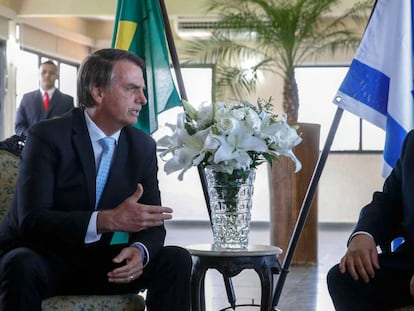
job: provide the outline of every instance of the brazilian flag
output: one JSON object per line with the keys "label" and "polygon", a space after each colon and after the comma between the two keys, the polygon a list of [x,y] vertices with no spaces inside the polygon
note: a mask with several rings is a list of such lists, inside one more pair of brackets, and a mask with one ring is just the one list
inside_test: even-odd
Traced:
{"label": "brazilian flag", "polygon": [[181,101],[175,87],[170,68],[163,21],[160,6],[158,0],[118,0],[112,43],[112,47],[130,51],[136,54],[144,60],[146,65],[146,72],[144,72],[144,76],[147,86],[147,92],[148,104],[144,106],[140,113],[136,127],[143,130],[148,134],[152,134],[158,127],[157,115],[162,112],[174,107],[181,105]]}

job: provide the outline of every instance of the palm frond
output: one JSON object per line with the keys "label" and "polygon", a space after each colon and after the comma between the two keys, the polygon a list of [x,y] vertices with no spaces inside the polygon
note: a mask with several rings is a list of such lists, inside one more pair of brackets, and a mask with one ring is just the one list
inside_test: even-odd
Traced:
{"label": "palm frond", "polygon": [[[269,71],[281,74],[287,84],[290,78],[295,86],[294,67],[311,58],[316,58],[326,52],[334,53],[339,50],[355,50],[360,40],[361,34],[354,30],[367,21],[369,12],[373,5],[375,0],[361,0],[338,16],[333,13],[342,0],[209,0],[206,8],[207,12],[213,12],[218,15],[219,21],[214,29],[214,35],[208,40],[196,40],[186,43],[184,50],[184,57],[186,61],[215,64],[217,69],[216,74],[216,90],[224,94],[229,92],[240,98],[244,94],[255,91],[258,81],[257,77],[260,71]],[[284,101],[297,100],[297,94],[286,94]],[[241,66],[246,59],[253,63],[248,69]],[[298,107],[298,101],[289,104]],[[294,92],[298,91],[293,87]]]}

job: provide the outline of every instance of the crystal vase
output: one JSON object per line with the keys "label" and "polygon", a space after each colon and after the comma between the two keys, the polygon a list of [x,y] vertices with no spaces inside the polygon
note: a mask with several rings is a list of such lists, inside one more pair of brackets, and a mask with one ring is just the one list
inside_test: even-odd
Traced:
{"label": "crystal vase", "polygon": [[247,249],[248,243],[248,237],[250,229],[252,200],[256,170],[252,169],[247,171],[241,170],[234,170],[232,174],[214,171],[212,168],[206,168],[205,171],[208,192],[210,200],[212,229],[215,249]]}

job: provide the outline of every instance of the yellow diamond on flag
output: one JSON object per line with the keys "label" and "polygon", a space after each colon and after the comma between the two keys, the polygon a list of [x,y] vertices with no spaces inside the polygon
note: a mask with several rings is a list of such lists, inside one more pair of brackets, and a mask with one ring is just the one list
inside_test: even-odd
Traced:
{"label": "yellow diamond on flag", "polygon": [[116,36],[115,47],[116,48],[129,51],[137,26],[137,22],[127,21],[120,21],[118,25],[117,34]]}

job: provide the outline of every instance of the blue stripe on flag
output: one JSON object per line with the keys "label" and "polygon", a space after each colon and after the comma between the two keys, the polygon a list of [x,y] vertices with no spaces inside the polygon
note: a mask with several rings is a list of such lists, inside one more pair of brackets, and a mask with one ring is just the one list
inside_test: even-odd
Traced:
{"label": "blue stripe on flag", "polygon": [[351,64],[349,71],[344,80],[339,90],[358,101],[372,108],[385,116],[387,115],[387,109],[390,78],[380,71],[373,68],[355,59],[354,59]]}
{"label": "blue stripe on flag", "polygon": [[406,138],[407,132],[395,119],[390,116],[389,115],[387,119],[385,144],[386,148],[384,150],[383,156],[384,160],[391,168],[395,167],[397,161],[400,155],[404,139]]}

